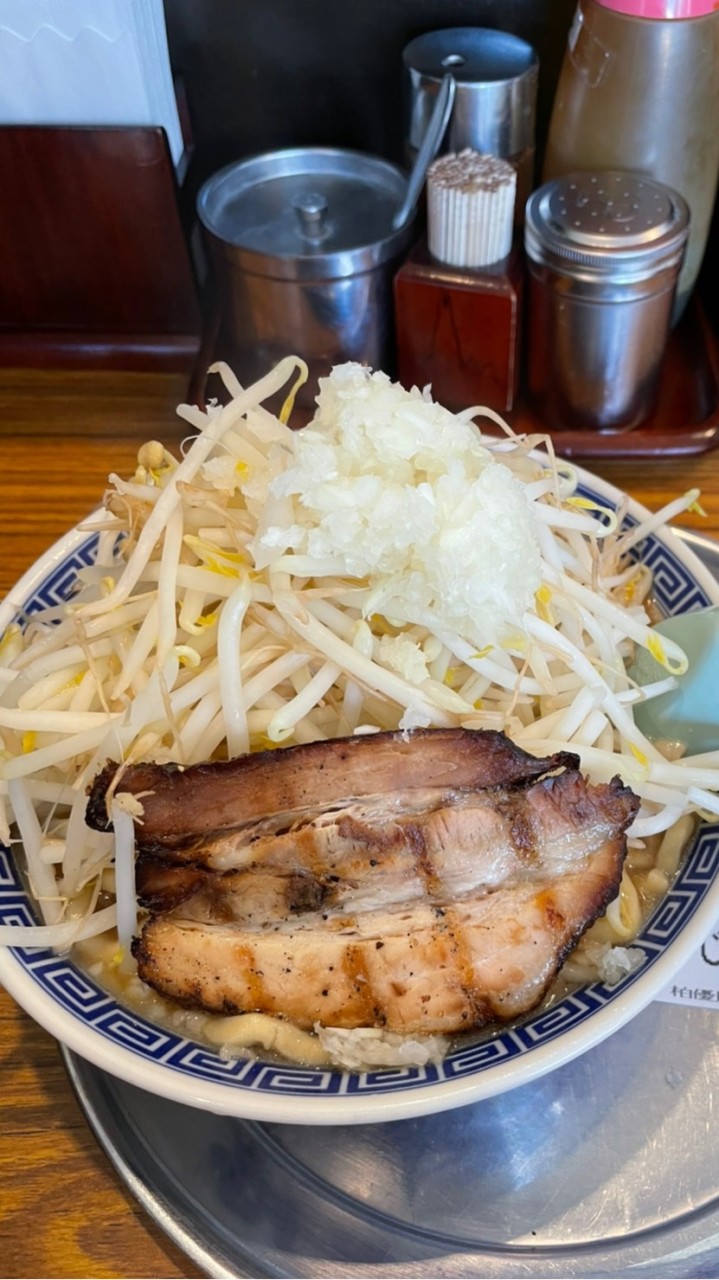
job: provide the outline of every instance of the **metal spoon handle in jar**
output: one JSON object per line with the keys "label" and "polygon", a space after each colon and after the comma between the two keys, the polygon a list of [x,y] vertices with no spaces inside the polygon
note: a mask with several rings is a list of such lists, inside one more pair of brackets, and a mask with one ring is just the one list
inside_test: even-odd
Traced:
{"label": "metal spoon handle in jar", "polygon": [[436,155],[448,125],[455,97],[456,83],[452,75],[448,73],[443,76],[429,123],[418,152],[409,178],[404,200],[394,216],[392,223],[393,230],[398,230],[408,222],[413,213],[424,183],[428,167]]}

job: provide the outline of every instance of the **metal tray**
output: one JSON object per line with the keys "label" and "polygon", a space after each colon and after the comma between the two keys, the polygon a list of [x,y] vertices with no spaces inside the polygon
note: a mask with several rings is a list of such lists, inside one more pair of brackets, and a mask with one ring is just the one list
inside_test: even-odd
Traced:
{"label": "metal tray", "polygon": [[[437,1116],[361,1127],[313,1128],[234,1121],[157,1098],[105,1074],[64,1049],[67,1071],[91,1128],[129,1189],[167,1235],[208,1275],[222,1277],[719,1277],[719,1154],[712,1117],[712,1089],[719,1076],[719,1023],[716,1010],[656,1002],[610,1039],[544,1078],[493,1099]],[[690,533],[685,539],[719,577],[719,545]]]}

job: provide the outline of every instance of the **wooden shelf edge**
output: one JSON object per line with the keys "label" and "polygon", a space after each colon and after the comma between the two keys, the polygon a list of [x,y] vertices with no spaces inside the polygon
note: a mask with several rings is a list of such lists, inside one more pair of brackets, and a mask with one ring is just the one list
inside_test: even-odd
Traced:
{"label": "wooden shelf edge", "polygon": [[0,368],[27,367],[74,369],[125,369],[134,371],[191,372],[197,359],[201,343],[199,334],[159,334],[135,335],[45,331],[12,331],[0,333]]}

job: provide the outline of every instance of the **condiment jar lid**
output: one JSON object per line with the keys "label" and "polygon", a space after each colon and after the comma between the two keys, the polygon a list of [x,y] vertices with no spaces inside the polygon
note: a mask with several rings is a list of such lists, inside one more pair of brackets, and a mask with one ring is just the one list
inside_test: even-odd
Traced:
{"label": "condiment jar lid", "polygon": [[297,148],[267,153],[231,164],[208,179],[198,193],[198,215],[205,228],[227,246],[236,247],[237,257],[261,275],[345,276],[373,267],[388,259],[407,238],[410,227],[395,232],[391,223],[406,190],[406,176],[391,163],[362,152],[329,148]]}
{"label": "condiment jar lid", "polygon": [[424,136],[440,82],[447,72],[451,72],[456,82],[456,92],[447,140],[450,149],[457,149],[457,139],[465,146],[506,158],[534,145],[539,59],[533,47],[519,37],[502,30],[478,27],[454,27],[427,32],[414,38],[403,50],[403,60],[409,88],[409,144],[418,150]]}
{"label": "condiment jar lid", "polygon": [[660,270],[680,262],[688,235],[689,211],[686,201],[675,191],[663,184],[637,174],[617,171],[588,171],[564,175],[545,184],[532,193],[526,205],[525,248],[531,260],[574,275],[578,273],[619,283],[629,283],[648,279]]}

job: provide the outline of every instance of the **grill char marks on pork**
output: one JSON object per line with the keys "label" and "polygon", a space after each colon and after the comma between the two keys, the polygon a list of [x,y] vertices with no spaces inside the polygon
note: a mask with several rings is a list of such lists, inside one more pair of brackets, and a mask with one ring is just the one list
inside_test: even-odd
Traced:
{"label": "grill char marks on pork", "polygon": [[213,923],[234,920],[256,924],[290,915],[321,910],[328,893],[327,882],[301,869],[241,871],[217,873],[200,866],[172,865],[150,856],[142,856],[137,863],[136,880],[140,905],[154,915],[170,912],[191,901],[191,912],[195,916],[201,911],[204,918]]}
{"label": "grill char marks on pork", "polygon": [[[389,734],[287,749],[227,763],[179,769],[140,765],[126,771],[118,789],[139,795],[145,814],[137,824],[139,894],[151,914],[134,948],[141,978],[178,1002],[218,1013],[254,1011],[287,1017],[299,1025],[374,1026],[409,1034],[461,1031],[524,1014],[540,1002],[570,950],[619,889],[627,832],[639,801],[618,779],[599,787],[587,784],[569,753],[537,761],[497,734],[436,730],[406,736]],[[112,775],[108,767],[93,786],[92,813],[101,816]],[[201,776],[210,780],[200,815]],[[173,814],[171,832],[161,826],[166,812]],[[279,816],[273,808],[275,787],[283,809]],[[146,794],[154,777],[160,793]],[[233,779],[241,799],[232,800]]]}
{"label": "grill char marks on pork", "polygon": [[134,949],[140,974],[152,987],[183,1004],[223,1014],[252,1010],[287,1018],[308,1030],[318,1023],[337,1027],[376,1026],[406,1034],[440,1033],[451,1034],[518,1017],[539,1004],[574,944],[615,893],[621,871],[623,839],[608,840],[581,868],[560,878],[506,886],[489,893],[471,894],[444,908],[422,900],[347,916],[314,914],[270,928],[254,928],[222,923],[206,924],[180,913],[155,917],[145,927]]}

